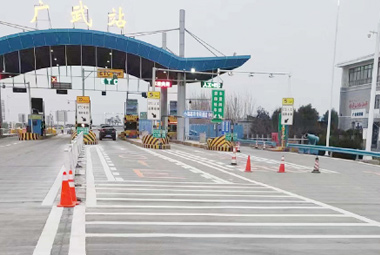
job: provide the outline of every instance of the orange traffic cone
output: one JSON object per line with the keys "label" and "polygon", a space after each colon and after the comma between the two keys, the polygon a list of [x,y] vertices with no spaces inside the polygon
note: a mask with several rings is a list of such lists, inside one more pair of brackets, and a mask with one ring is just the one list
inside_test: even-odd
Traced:
{"label": "orange traffic cone", "polygon": [[250,155],[248,155],[248,157],[246,165],[245,172],[251,172],[251,164]]}
{"label": "orange traffic cone", "polygon": [[233,153],[231,163],[231,165],[237,165],[236,152],[236,147],[233,147]]}
{"label": "orange traffic cone", "polygon": [[75,186],[74,181],[72,170],[69,170],[69,179],[68,179],[70,190],[71,197],[73,202],[77,204],[77,205],[81,203],[77,201]]}
{"label": "orange traffic cone", "polygon": [[281,161],[281,162],[278,173],[285,173],[285,167],[284,160],[284,156],[282,156]]}
{"label": "orange traffic cone", "polygon": [[66,172],[63,172],[63,177],[61,191],[61,196],[60,205],[59,203],[58,207],[73,207],[77,204],[76,203],[72,201],[68,179]]}

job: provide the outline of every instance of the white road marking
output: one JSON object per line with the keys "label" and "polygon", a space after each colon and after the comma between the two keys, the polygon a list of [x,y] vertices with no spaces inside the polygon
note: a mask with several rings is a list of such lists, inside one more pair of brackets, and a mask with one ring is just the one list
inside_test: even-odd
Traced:
{"label": "white road marking", "polygon": [[112,171],[116,171],[117,170],[116,167],[110,167],[111,172]]}
{"label": "white road marking", "polygon": [[97,198],[98,202],[99,200],[108,201],[129,201],[160,202],[205,202],[210,203],[208,202],[219,203],[311,203],[307,201],[289,200],[220,200],[198,199],[151,199],[129,198]]}
{"label": "white road marking", "polygon": [[113,172],[114,177],[115,176],[119,176],[120,174],[121,173]]}
{"label": "white road marking", "polygon": [[59,225],[63,210],[63,209],[64,208],[60,207],[53,206],[46,222],[37,244],[34,250],[33,255],[50,255],[51,251],[54,241]]}
{"label": "white road marking", "polygon": [[58,173],[56,178],[53,184],[49,190],[43,201],[41,205],[44,206],[52,206],[57,196],[57,194],[61,186],[61,184],[63,173],[65,170],[65,166],[63,165]]}
{"label": "white road marking", "polygon": [[111,167],[112,167],[116,166],[112,163],[107,164]]}
{"label": "white road marking", "polygon": [[246,223],[224,222],[137,222],[133,221],[129,222],[113,221],[92,221],[90,222],[86,222],[86,225],[140,225],[149,226],[153,225],[164,226],[172,226],[170,225],[179,226],[228,226],[235,227],[233,226],[240,227],[374,227],[373,225],[366,223]]}
{"label": "white road marking", "polygon": [[[132,180],[128,180],[128,182],[133,183],[152,183],[161,184],[159,183],[166,184],[171,184],[174,182],[164,181],[146,181]],[[213,182],[184,182],[176,181],[175,184],[193,184],[216,185],[221,185]],[[255,186],[257,185],[247,184],[250,186]],[[109,182],[107,182],[105,183],[109,184]],[[246,184],[241,184],[244,185],[248,185]],[[101,183],[101,181],[98,182]]]}
{"label": "white road marking", "polygon": [[17,145],[19,143],[14,143],[12,144]]}
{"label": "white road marking", "polygon": [[[138,188],[106,188],[98,187],[95,189],[100,190],[106,190],[133,191],[158,191],[183,192],[203,192],[216,193],[278,193],[280,192],[269,190],[248,190],[250,191],[244,190],[206,190],[186,189],[160,189]],[[195,194],[198,195],[200,194]],[[221,196],[220,194],[218,195]]]}
{"label": "white road marking", "polygon": [[305,202],[312,203],[316,205],[330,209],[336,212],[342,213],[342,214],[351,216],[351,217],[364,222],[380,227],[380,222],[375,221],[362,216],[333,206],[324,203],[311,199],[298,195],[294,193],[283,190],[263,183],[255,181],[250,179],[228,171],[218,168],[220,169],[216,169],[221,172],[238,178],[246,181],[252,183],[260,185],[264,187],[270,188],[279,192],[286,194],[295,198],[301,199],[305,201]]}
{"label": "white road marking", "polygon": [[119,177],[116,177],[116,181],[124,181],[124,179]]}
{"label": "white road marking", "polygon": [[[101,195],[118,195],[139,196],[183,196],[188,197],[186,196],[207,197],[253,197],[274,198],[292,198],[291,196],[285,195],[261,195],[241,194],[204,194],[188,193],[184,194],[174,193],[142,193],[122,192],[99,192],[96,194]],[[120,175],[115,173],[114,173],[114,175]]]}
{"label": "white road marking", "polygon": [[91,207],[92,207],[96,206],[97,202],[96,198],[95,179],[94,181],[93,166],[91,156],[91,147],[87,147],[89,148],[86,148],[86,157],[87,161],[86,170],[86,206]]}
{"label": "white road marking", "polygon": [[[134,186],[141,187],[160,187],[187,188],[210,188],[210,186],[198,185],[200,186],[188,185],[164,185],[150,184],[152,185],[146,184],[109,184],[105,183],[103,184],[97,184],[97,186],[105,186],[120,187],[125,186],[130,187]],[[267,187],[253,186],[232,186],[234,185],[229,186],[225,186],[225,184],[221,185],[219,184],[218,186],[214,186],[211,188],[220,189],[224,188],[239,189],[249,190],[262,189],[268,189]],[[173,182],[173,184],[177,184],[175,183]]]}
{"label": "white road marking", "polygon": [[[147,152],[153,155],[168,161],[171,160],[171,162],[175,162],[178,165],[184,166],[188,166],[192,169],[196,169],[196,168],[186,164],[182,162],[175,159],[173,159],[155,152],[136,146],[135,147],[139,149]],[[216,182],[217,183],[230,184],[231,182],[225,180],[213,175],[203,171],[199,169],[196,170],[200,173],[201,173],[206,176],[206,175],[212,178],[212,180]]]}
{"label": "white road marking", "polygon": [[[210,213],[159,213],[155,212],[151,213],[137,212],[119,212],[115,213],[101,212],[90,212],[85,215],[103,215],[112,216],[110,215],[119,216],[127,215],[132,216],[132,215],[139,216],[202,216],[225,217],[331,217],[344,218],[351,217],[346,215],[340,214],[232,214]],[[372,223],[371,226],[375,226]],[[367,225],[369,223],[364,223]]]}
{"label": "white road marking", "polygon": [[164,237],[183,238],[213,238],[242,239],[240,238],[249,239],[310,239],[365,239],[380,239],[380,235],[317,235],[279,235],[241,234],[188,234],[166,233],[136,233],[126,234],[122,233],[108,234],[93,233],[89,234],[86,234],[86,237],[117,238],[160,238]]}
{"label": "white road marking", "polygon": [[[115,178],[111,172],[109,167],[106,162],[98,146],[96,146],[96,149],[104,171],[108,181],[115,181]],[[112,166],[114,166],[113,164]]]}
{"label": "white road marking", "polygon": [[70,242],[68,255],[73,255],[86,254],[85,235],[85,206],[81,205],[79,205],[74,208],[73,217],[72,221],[71,228]]}
{"label": "white road marking", "polygon": [[174,206],[162,205],[98,205],[97,208],[144,208],[165,209],[256,209],[260,210],[275,209],[281,210],[286,209],[300,209],[305,210],[303,209],[310,210],[327,210],[329,209],[323,207],[309,206],[184,206],[178,205]]}

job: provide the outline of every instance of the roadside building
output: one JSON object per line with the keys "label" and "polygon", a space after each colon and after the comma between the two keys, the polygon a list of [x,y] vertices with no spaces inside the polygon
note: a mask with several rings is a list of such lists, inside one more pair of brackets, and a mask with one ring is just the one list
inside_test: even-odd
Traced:
{"label": "roadside building", "polygon": [[[373,54],[342,63],[337,65],[342,69],[342,78],[340,94],[339,119],[339,128],[343,130],[353,129],[358,129],[363,130],[363,139],[365,136],[366,130],[368,126],[368,117],[373,66]],[[379,76],[378,81],[375,102],[373,136],[372,143],[373,147],[378,147],[380,119],[380,97]]]}

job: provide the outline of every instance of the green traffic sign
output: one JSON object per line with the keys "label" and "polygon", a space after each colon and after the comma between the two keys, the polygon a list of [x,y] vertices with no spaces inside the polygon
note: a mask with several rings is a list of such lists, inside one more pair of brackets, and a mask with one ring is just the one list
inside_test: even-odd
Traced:
{"label": "green traffic sign", "polygon": [[213,91],[212,89],[212,107],[213,117],[212,121],[213,123],[217,123],[221,122],[224,118],[224,114],[225,98],[225,91],[223,90],[218,90],[214,89]]}
{"label": "green traffic sign", "polygon": [[80,134],[78,133],[83,132],[84,136],[85,135],[89,134],[89,127],[77,127],[77,133]]}
{"label": "green traffic sign", "polygon": [[156,138],[161,138],[161,134],[159,129],[154,129],[152,133],[153,137]]}
{"label": "green traffic sign", "polygon": [[223,87],[223,83],[215,82],[208,82],[202,81],[201,84],[201,88],[221,88]]}
{"label": "green traffic sign", "polygon": [[118,79],[116,78],[110,79],[112,78],[104,78],[106,79],[102,79],[102,84],[107,85],[117,85],[118,83]]}
{"label": "green traffic sign", "polygon": [[235,141],[237,140],[237,133],[225,133],[225,140],[230,141],[232,140]]}

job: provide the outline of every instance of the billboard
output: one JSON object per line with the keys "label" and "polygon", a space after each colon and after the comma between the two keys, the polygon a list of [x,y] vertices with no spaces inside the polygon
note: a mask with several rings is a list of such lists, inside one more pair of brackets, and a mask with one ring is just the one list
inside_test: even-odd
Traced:
{"label": "billboard", "polygon": [[138,100],[136,99],[128,99],[127,103],[126,112],[127,115],[138,115]]}

